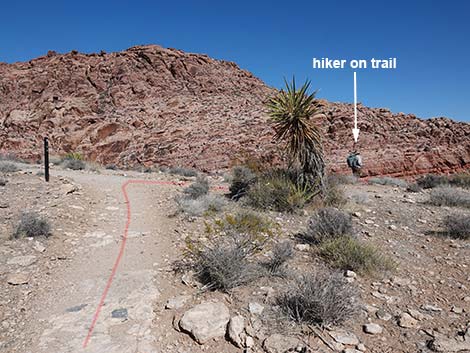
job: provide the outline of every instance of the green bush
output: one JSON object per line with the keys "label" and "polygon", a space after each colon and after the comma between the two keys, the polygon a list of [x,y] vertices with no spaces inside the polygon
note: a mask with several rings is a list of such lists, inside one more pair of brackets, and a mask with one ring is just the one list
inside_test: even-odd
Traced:
{"label": "green bush", "polygon": [[470,239],[470,215],[462,214],[458,213],[456,214],[452,214],[448,216],[444,219],[443,223],[445,230],[446,235],[452,238],[461,239]]}
{"label": "green bush", "polygon": [[77,152],[68,152],[64,157],[64,159],[69,160],[78,160],[83,161],[84,159],[82,154]]}
{"label": "green bush", "polygon": [[227,214],[221,219],[215,220],[213,228],[208,227],[205,229],[209,232],[214,231],[220,233],[232,233],[247,234],[256,236],[261,235],[273,236],[275,233],[275,226],[269,219],[249,210],[241,210],[234,214]]}
{"label": "green bush", "polygon": [[49,223],[46,219],[41,217],[33,212],[24,212],[21,216],[19,223],[16,228],[15,232],[13,234],[13,238],[28,237],[45,236],[49,236],[51,228]]}
{"label": "green bush", "polygon": [[318,248],[318,254],[322,257],[332,266],[339,269],[356,271],[356,272],[368,274],[372,273],[377,270],[392,270],[394,267],[394,263],[387,257],[383,255],[374,247],[349,236],[343,236],[338,238],[321,243]]}
{"label": "green bush", "polygon": [[247,194],[248,203],[253,207],[264,210],[272,210],[282,212],[289,212],[291,213],[303,208],[314,196],[315,194],[306,187],[300,186],[293,182],[291,178],[287,173],[280,171],[276,171],[267,175],[260,177],[254,185],[249,190]]}
{"label": "green bush", "polygon": [[358,312],[357,297],[357,291],[351,284],[347,283],[341,274],[333,272],[325,272],[300,275],[297,276],[286,285],[286,289],[277,296],[275,302],[282,312],[288,319],[298,323],[325,325],[338,325],[350,318]]}
{"label": "green bush", "polygon": [[433,189],[430,194],[429,199],[429,203],[436,206],[440,206],[463,207],[470,208],[470,192],[464,190],[459,188],[446,186],[441,186]]}

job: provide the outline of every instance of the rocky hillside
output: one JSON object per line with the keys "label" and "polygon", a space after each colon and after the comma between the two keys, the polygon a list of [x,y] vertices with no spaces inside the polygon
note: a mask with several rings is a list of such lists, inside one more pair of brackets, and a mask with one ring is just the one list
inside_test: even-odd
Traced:
{"label": "rocky hillside", "polygon": [[[50,52],[45,56],[23,63],[8,64],[0,63],[0,153],[14,153],[23,158],[36,159],[41,157],[42,137],[49,136],[54,155],[74,151],[81,152],[89,159],[105,164],[116,164],[120,166],[149,165],[185,166],[210,171],[227,168],[237,156],[251,154],[277,160],[276,146],[272,142],[272,134],[264,108],[265,99],[275,91],[248,72],[230,62],[211,59],[207,56],[154,46],[137,46],[119,53],[81,54],[74,51],[64,55]],[[421,120],[412,115],[394,114],[385,109],[373,109],[360,106],[359,113],[361,133],[358,147],[363,154],[366,165],[365,174],[413,175],[418,173],[455,171],[470,167],[470,125],[445,119]],[[325,134],[325,145],[331,169],[339,172],[348,170],[344,159],[352,145],[351,125],[353,112],[351,104],[325,102],[323,106],[324,114],[317,119]]]}

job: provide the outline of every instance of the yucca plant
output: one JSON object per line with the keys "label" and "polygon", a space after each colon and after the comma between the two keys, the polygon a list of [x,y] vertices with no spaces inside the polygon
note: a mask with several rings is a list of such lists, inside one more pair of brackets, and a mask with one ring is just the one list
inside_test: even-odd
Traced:
{"label": "yucca plant", "polygon": [[325,165],[321,135],[319,129],[312,120],[313,116],[319,112],[315,97],[316,91],[309,95],[310,82],[307,80],[300,89],[296,89],[295,79],[293,78],[291,83],[285,82],[286,88],[281,90],[275,96],[271,98],[267,104],[268,111],[274,125],[275,135],[275,140],[286,142],[289,161],[289,167],[298,170],[298,183],[313,188],[320,185],[320,190],[324,190]]}

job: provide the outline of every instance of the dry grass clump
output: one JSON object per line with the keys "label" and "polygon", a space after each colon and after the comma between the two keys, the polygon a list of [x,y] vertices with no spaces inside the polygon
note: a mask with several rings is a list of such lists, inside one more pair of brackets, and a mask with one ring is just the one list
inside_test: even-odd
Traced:
{"label": "dry grass clump", "polygon": [[331,174],[327,176],[327,181],[335,185],[352,185],[357,184],[359,178],[353,175],[335,174]]}
{"label": "dry grass clump", "polygon": [[[187,248],[187,258],[195,269],[199,280],[209,289],[227,291],[241,285],[268,274],[266,267],[260,265],[255,255],[259,253],[267,242],[274,234],[273,225],[264,218],[252,212],[243,211],[234,215],[228,214],[210,224],[206,222],[206,236],[200,241],[186,240]],[[289,255],[289,249],[283,247],[281,248],[275,247],[276,254],[284,256],[279,263],[270,263],[270,269],[279,271]]]}
{"label": "dry grass clump", "polygon": [[470,239],[470,216],[462,213],[453,214],[446,216],[443,222],[443,225],[445,229],[445,234],[451,238],[462,239]]}
{"label": "dry grass clump", "polygon": [[404,180],[398,178],[388,177],[373,177],[368,180],[369,184],[387,185],[394,186],[403,187],[407,187],[408,183]]}
{"label": "dry grass clump", "polygon": [[334,272],[322,272],[299,275],[287,284],[285,291],[280,294],[276,299],[276,304],[288,319],[298,323],[325,325],[338,325],[350,318],[357,312],[357,293],[355,289],[351,284],[347,283],[341,274]]}
{"label": "dry grass clump", "polygon": [[183,190],[183,192],[186,196],[187,197],[191,199],[196,199],[208,194],[209,190],[209,183],[208,178],[202,175],[199,175],[194,183],[193,183],[189,186]]}
{"label": "dry grass clump", "polygon": [[62,162],[62,167],[67,169],[76,170],[84,170],[86,167],[86,163],[84,162],[82,154],[81,154],[77,152],[68,152],[63,158]]}
{"label": "dry grass clump", "polygon": [[460,174],[455,174],[449,177],[449,183],[453,186],[455,186],[465,188],[470,188],[470,173],[458,173]]}
{"label": "dry grass clump", "polygon": [[433,189],[430,194],[429,199],[429,203],[436,206],[442,206],[463,207],[470,208],[470,192],[464,190],[459,188],[446,186],[441,186]]}
{"label": "dry grass clump", "polygon": [[183,195],[176,197],[175,201],[176,201],[178,207],[178,211],[186,214],[192,217],[198,217],[210,213],[216,213],[221,211],[227,203],[226,199],[221,195],[209,193],[209,182],[206,176],[198,176],[195,182],[183,190]]}
{"label": "dry grass clump", "polygon": [[227,291],[244,284],[259,276],[259,269],[247,259],[252,255],[252,248],[246,246],[246,242],[238,241],[232,237],[221,237],[213,244],[205,247],[194,254],[194,264],[197,272],[197,276],[207,289]]}
{"label": "dry grass clump", "polygon": [[176,202],[178,207],[178,211],[186,214],[192,217],[198,217],[203,215],[207,213],[216,213],[221,211],[227,203],[224,197],[216,194],[208,194],[199,197],[195,199],[186,197],[177,197]]}
{"label": "dry grass clump", "polygon": [[329,177],[325,184],[325,189],[323,197],[323,203],[325,206],[341,208],[343,206],[348,202],[345,196],[344,191],[343,183],[334,178]]}
{"label": "dry grass clump", "polygon": [[326,241],[320,244],[317,250],[319,255],[326,260],[327,263],[336,268],[343,270],[350,270],[366,274],[370,274],[376,271],[386,271],[391,270],[395,267],[393,262],[387,257],[383,255],[373,246],[362,242],[355,238],[348,236],[344,236]]}
{"label": "dry grass clump", "polygon": [[196,171],[192,169],[181,167],[173,167],[168,170],[168,172],[171,174],[178,175],[186,177],[193,177],[197,176],[197,171]]}
{"label": "dry grass clump", "polygon": [[17,226],[15,231],[12,236],[13,238],[30,237],[43,236],[48,237],[51,233],[51,227],[48,221],[44,218],[33,212],[24,212],[21,216],[20,220]]}
{"label": "dry grass clump", "polygon": [[86,166],[85,162],[81,160],[75,159],[65,159],[62,163],[63,168],[74,170],[84,170]]}
{"label": "dry grass clump", "polygon": [[276,276],[283,276],[286,274],[285,267],[286,262],[293,257],[294,253],[292,243],[287,241],[275,244],[272,250],[270,258],[266,261],[261,262],[260,265],[265,268],[269,275]]}
{"label": "dry grass clump", "polygon": [[316,211],[309,219],[306,232],[301,236],[303,240],[311,244],[318,244],[323,242],[323,241],[347,235],[352,235],[353,231],[352,217],[347,213],[338,209],[330,207],[322,208]]}
{"label": "dry grass clump", "polygon": [[448,177],[446,176],[440,175],[428,174],[417,179],[416,182],[421,188],[425,189],[429,189],[448,184]]}
{"label": "dry grass clump", "polygon": [[0,172],[3,173],[12,173],[16,172],[20,170],[18,166],[14,163],[6,161],[0,161]]}

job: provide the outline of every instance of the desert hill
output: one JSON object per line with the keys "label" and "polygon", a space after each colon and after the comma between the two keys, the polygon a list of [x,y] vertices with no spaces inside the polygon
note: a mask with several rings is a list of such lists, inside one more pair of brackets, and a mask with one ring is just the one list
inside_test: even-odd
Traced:
{"label": "desert hill", "polygon": [[[211,59],[207,56],[152,45],[133,47],[118,53],[81,54],[75,51],[65,54],[50,52],[45,56],[26,62],[10,64],[0,63],[0,153],[14,153],[20,157],[33,160],[41,157],[42,137],[49,136],[52,153],[59,154],[72,151],[82,152],[88,159],[104,164],[115,164],[125,168],[140,165],[190,166],[207,172],[228,168],[236,156],[250,154],[276,159],[277,151],[264,107],[264,101],[276,91],[232,62]],[[412,175],[431,172],[450,172],[470,168],[470,124],[456,122],[445,118],[422,120],[413,115],[395,114],[386,109],[359,107],[359,126],[361,130],[358,147],[362,153],[366,164],[365,173],[369,175]],[[348,170],[344,160],[348,151],[352,148],[352,105],[322,101],[323,114],[317,119],[325,134],[325,148],[331,170],[339,172]]]}

